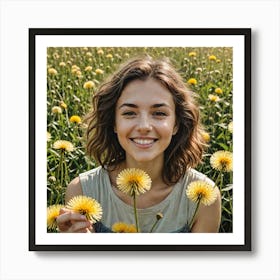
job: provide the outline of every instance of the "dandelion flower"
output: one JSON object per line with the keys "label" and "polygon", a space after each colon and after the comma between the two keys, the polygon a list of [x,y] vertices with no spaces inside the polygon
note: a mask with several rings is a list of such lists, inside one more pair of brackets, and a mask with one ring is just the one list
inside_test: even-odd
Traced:
{"label": "dandelion flower", "polygon": [[90,89],[94,87],[95,85],[93,81],[88,81],[84,83],[83,88],[88,89]]}
{"label": "dandelion flower", "polygon": [[216,88],[215,91],[216,94],[222,94],[223,92],[224,91],[220,88]]}
{"label": "dandelion flower", "polygon": [[232,134],[233,132],[233,122],[230,122],[228,125],[228,129]]}
{"label": "dandelion flower", "polygon": [[113,55],[109,53],[109,54],[106,55],[106,58],[112,59],[113,57]]}
{"label": "dandelion flower", "polygon": [[48,74],[52,75],[56,75],[57,74],[57,70],[53,68],[49,68],[48,70]]}
{"label": "dandelion flower", "polygon": [[138,195],[142,193],[144,193],[151,188],[151,180],[148,174],[142,170],[140,169],[130,168],[132,169],[125,169],[118,174],[116,181],[117,183],[117,187],[123,192],[130,195],[131,196]]}
{"label": "dandelion flower", "polygon": [[100,48],[97,52],[98,55],[103,55],[104,53],[105,52],[101,49]]}
{"label": "dandelion flower", "polygon": [[233,156],[232,152],[226,151],[222,150],[224,151],[218,151],[213,154],[210,158],[210,163],[212,167],[213,168],[219,171],[222,171],[229,172],[233,170]]}
{"label": "dandelion flower", "polygon": [[91,66],[87,66],[85,69],[86,72],[92,71],[92,67]]}
{"label": "dandelion flower", "polygon": [[196,56],[196,52],[192,51],[193,52],[189,52],[188,56],[189,54],[189,57],[195,57]]}
{"label": "dandelion flower", "polygon": [[48,180],[51,182],[56,182],[56,177],[54,176],[49,176]]}
{"label": "dandelion flower", "polygon": [[81,123],[81,118],[79,116],[75,115],[74,115],[70,117],[69,121],[72,123],[76,123],[77,124]]}
{"label": "dandelion flower", "polygon": [[216,59],[217,59],[215,55],[211,55],[207,58],[209,58],[209,60],[216,61]]}
{"label": "dandelion flower", "polygon": [[48,143],[50,141],[52,136],[51,136],[50,132],[47,131],[47,136],[46,134],[47,140]]}
{"label": "dandelion flower", "polygon": [[103,74],[104,72],[104,71],[100,69],[96,69],[95,72],[97,74]]}
{"label": "dandelion flower", "polygon": [[52,106],[52,113],[55,114],[61,114],[62,113],[62,109],[58,106],[54,106],[53,108]]}
{"label": "dandelion flower", "polygon": [[57,224],[56,220],[57,216],[59,216],[60,209],[64,207],[63,205],[59,204],[55,205],[52,205],[47,208],[47,228],[50,230],[55,230],[57,228]]}
{"label": "dandelion flower", "polygon": [[210,141],[210,137],[209,133],[205,132],[202,132],[202,136],[205,142],[209,142]]}
{"label": "dandelion flower", "polygon": [[58,141],[54,142],[53,147],[55,149],[61,150],[69,152],[72,152],[74,150],[74,146],[71,142],[64,140],[56,140]]}
{"label": "dandelion flower", "polygon": [[137,231],[136,227],[134,226],[136,225],[131,224],[127,224],[122,222],[118,222],[114,224],[113,223],[112,230],[113,232],[118,233],[136,233]]}
{"label": "dandelion flower", "polygon": [[159,211],[156,215],[156,220],[152,227],[150,231],[151,234],[158,223],[159,221],[160,220],[164,217],[162,213],[160,212]]}
{"label": "dandelion flower", "polygon": [[100,204],[94,199],[90,197],[80,195],[72,198],[68,203],[66,207],[71,210],[85,216],[88,220],[94,223],[95,223],[101,219],[102,215],[102,208]]}
{"label": "dandelion flower", "polygon": [[61,62],[60,61],[59,66],[64,67],[66,66],[66,63],[65,62]]}
{"label": "dandelion flower", "polygon": [[220,99],[217,95],[209,94],[208,97],[209,100],[214,102],[218,102]]}
{"label": "dandelion flower", "polygon": [[157,220],[159,220],[163,218],[163,214],[160,212],[159,211],[156,215]]}
{"label": "dandelion flower", "polygon": [[215,202],[217,195],[213,186],[208,183],[204,181],[195,181],[189,184],[187,189],[186,192],[187,197],[191,200],[195,202],[200,202],[204,205],[208,206]]}
{"label": "dandelion flower", "polygon": [[62,100],[59,105],[60,105],[61,108],[66,109],[67,107],[67,106]]}
{"label": "dandelion flower", "polygon": [[197,80],[194,78],[190,78],[187,82],[188,84],[195,85],[197,84]]}

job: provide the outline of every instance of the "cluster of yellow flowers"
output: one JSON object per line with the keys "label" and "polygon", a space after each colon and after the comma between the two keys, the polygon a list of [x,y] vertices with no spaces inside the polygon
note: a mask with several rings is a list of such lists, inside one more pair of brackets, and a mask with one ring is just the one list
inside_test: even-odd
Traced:
{"label": "cluster of yellow flowers", "polygon": [[76,196],[71,199],[66,206],[60,204],[52,205],[47,208],[47,228],[52,231],[55,231],[57,228],[57,224],[56,220],[60,213],[60,210],[65,207],[66,208],[73,211],[82,214],[80,215],[85,215],[85,216],[89,222],[95,223],[101,219],[102,215],[102,208],[100,204],[94,199],[90,197],[79,195],[81,196]]}

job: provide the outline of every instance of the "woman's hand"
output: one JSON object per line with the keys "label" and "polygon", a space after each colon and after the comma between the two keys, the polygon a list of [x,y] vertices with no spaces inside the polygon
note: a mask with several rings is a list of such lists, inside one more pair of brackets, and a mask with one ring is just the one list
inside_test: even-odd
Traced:
{"label": "woman's hand", "polygon": [[66,233],[89,233],[94,232],[94,230],[92,224],[87,220],[85,216],[67,209],[63,208],[62,208],[59,215],[56,220],[57,222],[59,232]]}

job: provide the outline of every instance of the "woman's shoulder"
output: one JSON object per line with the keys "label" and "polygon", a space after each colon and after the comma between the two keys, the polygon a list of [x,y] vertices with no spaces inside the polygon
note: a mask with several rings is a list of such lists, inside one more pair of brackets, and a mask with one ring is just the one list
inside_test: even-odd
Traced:
{"label": "woman's shoulder", "polygon": [[82,178],[90,177],[91,176],[95,176],[102,175],[104,172],[105,171],[103,167],[101,166],[97,166],[99,167],[96,167],[92,169],[86,171],[82,173],[80,173],[78,177],[81,179]]}
{"label": "woman's shoulder", "polygon": [[191,182],[200,180],[201,181],[205,181],[211,185],[213,185],[214,186],[215,184],[211,179],[204,174],[196,170],[197,169],[190,168],[187,172],[184,178],[188,183],[192,183]]}
{"label": "woman's shoulder", "polygon": [[79,177],[76,177],[68,184],[65,195],[65,201],[68,202],[71,198],[75,196],[82,195],[83,193],[82,188]]}

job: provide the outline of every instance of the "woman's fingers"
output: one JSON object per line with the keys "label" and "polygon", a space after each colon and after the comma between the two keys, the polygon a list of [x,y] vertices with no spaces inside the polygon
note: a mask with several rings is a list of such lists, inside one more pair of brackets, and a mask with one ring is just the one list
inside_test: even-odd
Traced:
{"label": "woman's fingers", "polygon": [[92,229],[91,222],[87,221],[86,217],[80,214],[64,208],[60,209],[60,214],[57,218],[57,222],[58,228],[61,232],[87,232],[87,229],[91,230]]}

